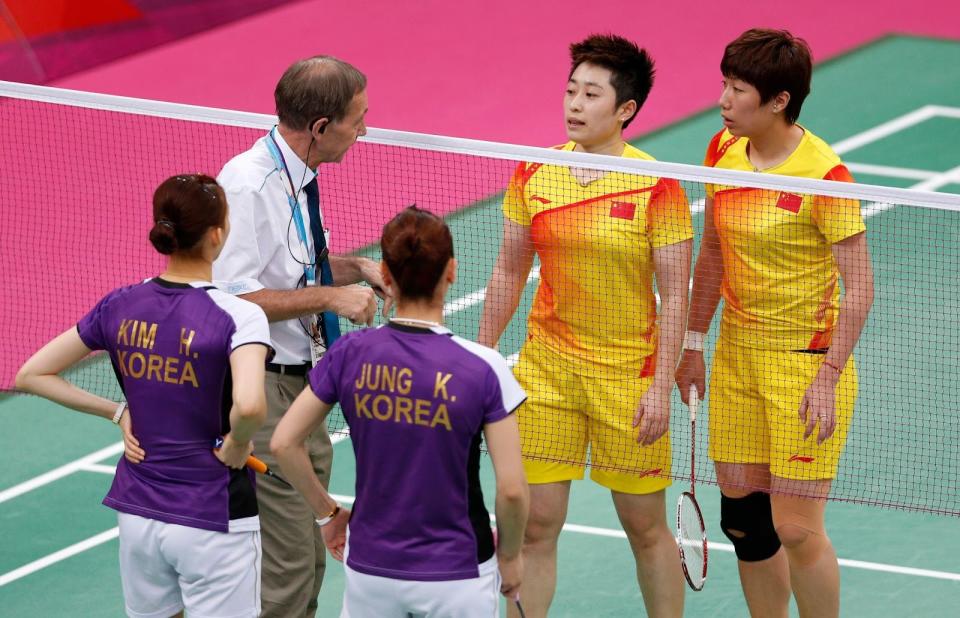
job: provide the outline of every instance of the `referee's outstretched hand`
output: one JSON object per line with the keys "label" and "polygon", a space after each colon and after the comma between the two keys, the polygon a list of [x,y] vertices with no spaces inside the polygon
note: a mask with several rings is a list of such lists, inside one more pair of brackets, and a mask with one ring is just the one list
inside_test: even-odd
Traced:
{"label": "referee's outstretched hand", "polygon": [[359,325],[364,324],[368,326],[372,325],[377,311],[376,294],[371,288],[354,284],[336,288],[337,293],[331,307],[333,312],[348,319],[353,323]]}

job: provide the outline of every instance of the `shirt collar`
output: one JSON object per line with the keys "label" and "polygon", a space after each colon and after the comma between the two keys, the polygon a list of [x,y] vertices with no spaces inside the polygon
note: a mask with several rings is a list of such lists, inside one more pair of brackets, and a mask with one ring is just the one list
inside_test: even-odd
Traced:
{"label": "shirt collar", "polygon": [[[309,169],[299,156],[295,153],[285,140],[277,128],[274,128],[272,133],[282,155],[295,188],[299,190],[304,186],[312,181],[318,174],[314,171]],[[298,187],[296,183],[300,183]]]}

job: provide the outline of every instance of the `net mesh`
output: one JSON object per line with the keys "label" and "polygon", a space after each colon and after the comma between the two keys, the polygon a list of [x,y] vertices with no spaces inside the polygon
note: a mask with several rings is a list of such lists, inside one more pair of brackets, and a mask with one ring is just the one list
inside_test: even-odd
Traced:
{"label": "net mesh", "polygon": [[[455,333],[476,340],[485,310],[489,323],[505,322],[499,344],[531,398],[520,411],[526,456],[544,461],[593,466],[597,472],[647,484],[689,477],[690,426],[674,389],[669,437],[647,447],[637,446],[634,414],[654,375],[668,282],[682,276],[682,244],[692,236],[694,258],[701,252],[705,201],[711,194],[722,207],[722,232],[752,252],[724,254],[727,293],[708,334],[705,357],[712,382],[700,414],[705,421],[697,441],[698,481],[716,483],[708,455],[770,462],[786,473],[818,479],[840,457],[830,499],[960,516],[960,426],[956,422],[960,393],[960,291],[955,269],[960,260],[960,211],[955,200],[938,200],[951,208],[932,208],[929,195],[890,190],[884,200],[876,188],[846,184],[841,191],[807,190],[800,180],[764,176],[755,190],[740,177],[702,168],[655,166],[619,158],[601,166],[598,159],[543,149],[532,158],[469,141],[458,153],[429,136],[372,134],[353,148],[342,164],[321,167],[321,198],[334,252],[379,256],[377,241],[382,224],[411,202],[445,216],[453,232],[460,273],[446,300],[445,321]],[[148,243],[151,192],[164,178],[177,173],[217,173],[227,160],[250,147],[272,123],[268,116],[231,125],[229,113],[212,123],[158,116],[148,101],[137,114],[20,98],[1,98],[0,189],[0,257],[0,388],[10,389],[18,366],[40,345],[78,320],[106,291],[158,273],[164,264]],[[826,347],[846,287],[864,281],[837,281],[835,261],[823,234],[849,235],[863,218],[875,283],[875,301],[855,351],[856,387],[849,366],[839,391],[837,430],[823,448],[798,436],[798,404],[824,357],[807,349]],[[81,386],[107,396],[120,397],[113,372],[102,356],[79,367],[72,376]],[[506,200],[509,224],[525,232],[515,252],[504,251],[498,270],[524,285],[490,284],[501,250]],[[724,338],[744,348],[715,349],[722,314],[738,318]],[[752,424],[719,420],[747,409],[764,411]],[[330,429],[342,431],[344,418],[333,416]],[[659,405],[651,395],[643,401],[652,412]]]}

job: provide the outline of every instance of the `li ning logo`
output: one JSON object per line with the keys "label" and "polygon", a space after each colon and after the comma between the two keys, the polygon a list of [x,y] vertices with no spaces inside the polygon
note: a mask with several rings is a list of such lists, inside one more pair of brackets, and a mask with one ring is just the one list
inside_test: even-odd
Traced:
{"label": "li ning logo", "polygon": [[788,460],[788,462],[794,462],[811,463],[815,461],[814,457],[807,456],[803,456],[796,454],[791,456]]}

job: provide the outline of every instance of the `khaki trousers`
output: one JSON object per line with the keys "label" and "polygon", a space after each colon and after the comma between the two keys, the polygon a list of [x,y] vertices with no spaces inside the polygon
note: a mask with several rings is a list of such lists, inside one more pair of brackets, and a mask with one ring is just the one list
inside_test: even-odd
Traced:
{"label": "khaki trousers", "polygon": [[[315,524],[313,512],[298,492],[264,476],[258,476],[257,488],[262,544],[262,571],[261,580],[262,618],[295,618],[316,616],[317,600],[325,571],[326,551],[319,529]],[[280,419],[308,383],[305,377],[283,375],[268,371],[266,375],[267,420],[254,437],[255,454],[281,475],[276,461],[270,453],[269,442]],[[328,487],[333,453],[330,439],[325,424],[308,437],[307,446],[314,470],[324,487]]]}

